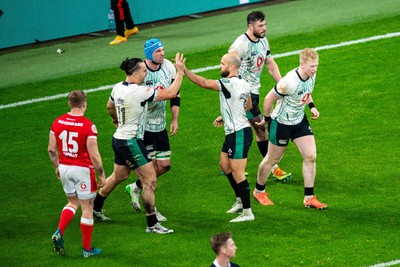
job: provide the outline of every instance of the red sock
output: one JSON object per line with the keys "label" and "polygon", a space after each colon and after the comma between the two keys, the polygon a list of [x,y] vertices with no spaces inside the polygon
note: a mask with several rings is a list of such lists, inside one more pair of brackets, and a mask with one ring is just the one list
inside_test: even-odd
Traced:
{"label": "red sock", "polygon": [[83,248],[87,250],[90,250],[91,248],[91,240],[94,222],[94,220],[81,217],[80,228],[81,228],[82,236],[82,240]]}
{"label": "red sock", "polygon": [[64,235],[64,231],[74,216],[76,211],[73,207],[69,206],[65,206],[61,213],[61,214],[58,226],[62,235]]}

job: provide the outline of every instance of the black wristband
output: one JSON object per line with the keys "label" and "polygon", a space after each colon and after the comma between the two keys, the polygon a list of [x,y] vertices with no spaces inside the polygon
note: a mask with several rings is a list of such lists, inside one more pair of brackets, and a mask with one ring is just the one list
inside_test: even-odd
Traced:
{"label": "black wristband", "polygon": [[175,106],[181,107],[180,106],[180,97],[176,97],[170,100],[170,107]]}
{"label": "black wristband", "polygon": [[264,116],[264,121],[267,123],[271,121],[271,117],[269,116]]}
{"label": "black wristband", "polygon": [[308,105],[308,106],[311,110],[314,106],[315,107],[314,103],[312,102],[311,101]]}

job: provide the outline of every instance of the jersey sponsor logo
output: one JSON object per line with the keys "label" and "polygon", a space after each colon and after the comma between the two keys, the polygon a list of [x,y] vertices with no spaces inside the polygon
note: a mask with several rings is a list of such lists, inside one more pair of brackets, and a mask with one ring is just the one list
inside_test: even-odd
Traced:
{"label": "jersey sponsor logo", "polygon": [[166,89],[162,86],[158,86],[154,89],[159,90],[164,90]]}
{"label": "jersey sponsor logo", "polygon": [[66,152],[68,151],[63,151],[63,155],[66,157],[78,158],[78,154],[74,153]]}
{"label": "jersey sponsor logo", "polygon": [[263,65],[262,66],[263,62],[263,58],[262,57],[258,57],[257,60],[257,62],[256,63],[258,68],[261,69]]}
{"label": "jersey sponsor logo", "polygon": [[309,99],[310,95],[309,93],[308,93],[304,95],[302,99],[302,102],[305,103],[307,103],[305,102]]}
{"label": "jersey sponsor logo", "polygon": [[65,121],[60,119],[59,118],[58,123],[63,125],[72,126],[83,127],[83,123],[73,122]]}
{"label": "jersey sponsor logo", "polygon": [[280,139],[279,141],[278,139],[278,143],[283,145],[287,145],[288,140],[284,140]]}

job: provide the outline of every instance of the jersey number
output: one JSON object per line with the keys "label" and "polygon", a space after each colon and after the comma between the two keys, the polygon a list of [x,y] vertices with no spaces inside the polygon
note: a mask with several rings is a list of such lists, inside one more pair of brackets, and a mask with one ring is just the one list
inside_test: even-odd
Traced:
{"label": "jersey number", "polygon": [[78,132],[69,132],[65,130],[60,133],[59,137],[62,142],[62,148],[63,152],[67,152],[74,153],[74,154],[78,152],[78,144],[75,140],[78,136]]}
{"label": "jersey number", "polygon": [[117,117],[119,125],[124,124],[125,124],[125,109],[123,106],[121,109],[121,106],[117,106]]}

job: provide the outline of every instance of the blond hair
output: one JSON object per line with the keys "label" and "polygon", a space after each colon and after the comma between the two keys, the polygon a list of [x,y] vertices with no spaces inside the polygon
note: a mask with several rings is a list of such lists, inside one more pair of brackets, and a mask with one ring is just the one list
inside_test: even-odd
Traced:
{"label": "blond hair", "polygon": [[304,48],[300,53],[300,62],[303,63],[309,61],[307,60],[313,61],[318,60],[319,56],[317,52],[314,50],[310,48]]}
{"label": "blond hair", "polygon": [[68,95],[68,102],[71,109],[74,108],[81,108],[85,105],[86,101],[86,96],[85,92],[78,90],[73,90],[75,91],[71,91]]}

